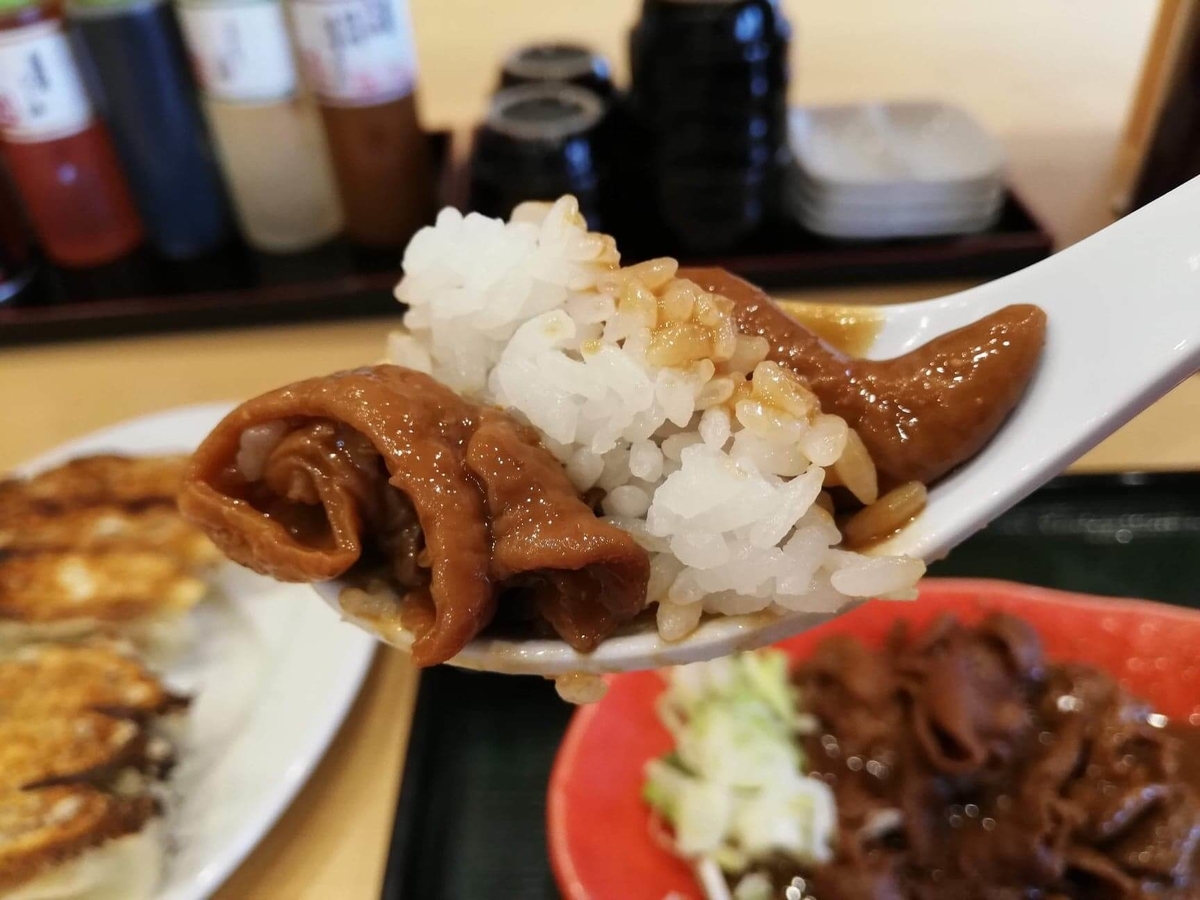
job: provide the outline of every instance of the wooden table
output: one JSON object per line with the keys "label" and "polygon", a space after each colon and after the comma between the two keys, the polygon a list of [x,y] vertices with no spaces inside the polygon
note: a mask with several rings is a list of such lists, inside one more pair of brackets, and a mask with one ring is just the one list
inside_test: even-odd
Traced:
{"label": "wooden table", "polygon": [[[1086,3],[1046,4],[1040,0],[965,5],[943,0],[846,0],[838,2],[787,3],[798,31],[796,99],[808,102],[891,96],[934,96],[963,102],[1002,136],[1010,152],[1013,179],[1063,242],[1071,241],[1105,224],[1107,170],[1154,10],[1151,0],[1090,0]],[[118,420],[182,404],[239,398],[296,378],[371,361],[380,356],[386,323],[373,321],[103,341],[0,351],[0,467],[5,468],[71,437]],[[415,676],[402,655],[384,649],[332,750],[278,826],[217,895],[222,900],[374,900],[378,898],[415,689]],[[506,0],[502,7],[491,0],[412,0],[424,77],[423,109],[433,125],[456,124],[476,115],[495,76],[495,62],[506,47],[532,36],[578,36],[616,55],[637,6],[635,0],[566,3],[543,0]],[[1078,463],[1079,470],[1200,468],[1200,379],[1193,378]],[[939,284],[808,293],[802,299],[884,302],[932,296],[963,286]]]}

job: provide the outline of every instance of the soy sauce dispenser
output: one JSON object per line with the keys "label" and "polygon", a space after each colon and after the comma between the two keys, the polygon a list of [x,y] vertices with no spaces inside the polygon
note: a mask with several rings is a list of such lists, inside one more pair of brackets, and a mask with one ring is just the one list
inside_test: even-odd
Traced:
{"label": "soy sauce dispenser", "polygon": [[543,42],[519,47],[506,58],[501,74],[500,87],[551,82],[568,83],[590,90],[606,100],[612,97],[614,90],[608,63],[601,55],[582,45],[565,42]]}
{"label": "soy sauce dispenser", "polygon": [[602,130],[605,117],[605,102],[595,92],[566,82],[527,83],[501,89],[492,99],[487,119],[476,134],[471,157],[470,208],[491,217],[507,218],[515,206],[524,201],[551,201],[564,194],[574,194],[591,230],[602,230],[605,226],[602,197],[607,175]]}
{"label": "soy sauce dispenser", "polygon": [[632,82],[628,105],[646,150],[632,155],[632,162],[661,223],[683,252],[708,253],[732,249],[758,228],[769,211],[787,155],[786,122],[790,28],[776,0],[644,0],[641,18],[629,36]]}

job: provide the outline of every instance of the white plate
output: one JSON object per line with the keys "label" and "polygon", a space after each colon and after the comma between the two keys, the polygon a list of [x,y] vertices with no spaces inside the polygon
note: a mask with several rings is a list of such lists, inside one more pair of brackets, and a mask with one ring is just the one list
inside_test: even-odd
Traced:
{"label": "white plate", "polygon": [[[263,837],[309,777],[340,726],[362,684],[377,645],[369,635],[340,620],[307,586],[280,584],[229,563],[217,574],[217,598],[198,608],[192,652],[166,669],[166,681],[196,697],[189,716],[188,735],[173,782],[180,797],[170,823],[171,854],[158,900],[200,900],[212,894]],[[137,455],[192,450],[229,409],[228,404],[180,408],[132,420],[70,442],[24,466],[20,471],[30,473],[84,454],[111,452]]]}
{"label": "white plate", "polygon": [[792,197],[801,197],[811,204],[850,210],[873,211],[898,209],[940,211],[947,209],[972,208],[987,204],[996,205],[1003,201],[1004,187],[1002,182],[995,182],[965,190],[945,191],[939,184],[934,191],[923,185],[903,185],[878,190],[871,188],[843,188],[816,183],[794,166],[785,183],[786,189]]}
{"label": "white plate", "polygon": [[789,118],[789,139],[797,165],[817,183],[847,187],[855,186],[946,185],[956,189],[999,179],[1004,161],[1002,148],[972,117],[959,108],[936,102],[892,102],[792,109]]}
{"label": "white plate", "polygon": [[859,222],[869,223],[879,221],[912,222],[928,222],[951,221],[974,218],[985,218],[997,212],[1002,206],[1000,198],[968,204],[945,205],[936,207],[922,206],[885,206],[874,208],[840,205],[812,199],[799,192],[790,192],[788,197],[793,209],[798,213],[807,217],[815,216],[852,223]]}
{"label": "white plate", "polygon": [[988,229],[995,225],[1000,213],[1000,208],[960,215],[927,217],[900,213],[871,216],[837,215],[810,210],[801,205],[796,210],[797,218],[808,230],[827,237],[847,239],[881,239],[977,233]]}
{"label": "white plate", "polygon": [[893,222],[904,223],[914,222],[923,223],[952,222],[973,219],[987,219],[995,215],[1003,206],[999,197],[989,202],[983,201],[974,203],[937,206],[914,206],[910,205],[870,207],[832,203],[813,199],[798,191],[791,191],[786,194],[787,202],[793,214],[802,219],[821,218],[854,224],[861,223]]}

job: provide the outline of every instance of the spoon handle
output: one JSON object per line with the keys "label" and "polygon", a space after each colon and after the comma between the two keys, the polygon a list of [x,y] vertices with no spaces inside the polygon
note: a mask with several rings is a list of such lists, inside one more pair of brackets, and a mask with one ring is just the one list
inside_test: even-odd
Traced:
{"label": "spoon handle", "polygon": [[942,315],[932,317],[941,326],[956,318],[971,319],[1012,303],[1034,303],[1047,311],[1047,344],[1038,372],[1014,414],[981,455],[933,489],[926,514],[887,546],[887,552],[905,552],[931,559],[940,556],[1059,472],[1200,367],[1200,181],[1199,177],[1087,239],[1022,272],[930,304],[940,307]]}

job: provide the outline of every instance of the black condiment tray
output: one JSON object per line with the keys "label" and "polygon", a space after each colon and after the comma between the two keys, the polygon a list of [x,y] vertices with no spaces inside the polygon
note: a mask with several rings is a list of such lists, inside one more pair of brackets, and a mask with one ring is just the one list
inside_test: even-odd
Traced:
{"label": "black condiment tray", "polygon": [[[550,872],[545,843],[544,810],[547,779],[557,747],[573,709],[558,699],[552,684],[542,679],[491,675],[438,667],[422,675],[382,895],[385,900],[548,900],[559,897]],[[932,575],[1003,578],[1057,588],[1117,596],[1134,596],[1200,609],[1200,473],[1067,476],[1050,483],[930,569]],[[597,898],[597,900],[656,900],[660,898]]]}
{"label": "black condiment tray", "polygon": [[[0,345],[313,320],[395,315],[398,309],[391,293],[400,271],[400,251],[367,252],[340,240],[301,254],[277,255],[258,253],[238,243],[203,259],[182,263],[165,262],[144,251],[111,266],[70,272],[43,263],[33,285],[14,302],[0,305]],[[820,238],[790,221],[769,221],[736,252],[695,259],[679,253],[686,264],[722,266],[766,287],[786,288],[945,279],[992,278],[1018,270],[1050,254],[1052,239],[1016,195],[1008,194],[1000,221],[990,231],[968,236],[874,242],[840,242]],[[461,206],[465,197],[465,139],[442,132],[430,136],[440,166],[442,203]],[[627,261],[673,251],[668,239],[639,234]]]}
{"label": "black condiment tray", "polygon": [[[0,346],[41,341],[101,337],[171,331],[395,314],[399,311],[391,293],[400,271],[401,250],[369,251],[338,238],[306,252],[290,254],[260,253],[237,241],[203,258],[181,262],[166,261],[143,249],[116,263],[91,269],[68,270],[42,262],[33,283],[13,302],[0,305]],[[461,169],[454,163],[453,142],[448,131],[430,134],[430,146],[439,171],[441,199],[446,201],[463,193],[456,181]]]}
{"label": "black condiment tray", "polygon": [[985,232],[970,235],[872,241],[843,241],[820,237],[787,218],[768,220],[736,250],[700,258],[675,249],[666,237],[638,235],[637,240],[620,244],[633,247],[635,259],[661,255],[675,255],[687,266],[721,266],[765,288],[809,288],[949,279],[989,279],[1014,272],[1050,255],[1053,241],[1021,199],[1009,189],[997,224]]}

